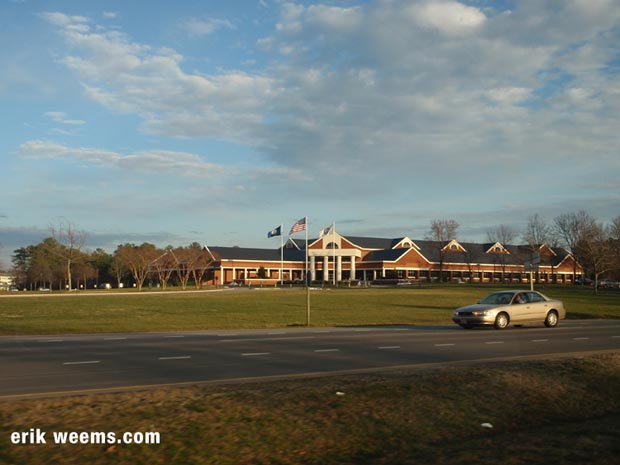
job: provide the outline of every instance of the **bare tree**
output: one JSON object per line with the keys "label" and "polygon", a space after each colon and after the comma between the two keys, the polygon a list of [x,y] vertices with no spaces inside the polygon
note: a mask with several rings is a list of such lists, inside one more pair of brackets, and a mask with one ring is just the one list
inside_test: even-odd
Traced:
{"label": "bare tree", "polygon": [[136,284],[138,291],[142,290],[143,285],[152,267],[152,262],[161,254],[161,250],[157,249],[153,244],[148,243],[144,243],[139,246],[132,244],[127,244],[118,246],[115,255],[115,259],[130,270]]}
{"label": "bare tree", "polygon": [[523,235],[523,238],[530,247],[532,252],[536,252],[542,244],[551,244],[553,240],[552,232],[550,227],[544,219],[536,213],[528,218],[528,222]]}
{"label": "bare tree", "polygon": [[487,230],[487,238],[489,242],[494,243],[498,242],[503,245],[512,244],[518,235],[517,231],[512,227],[508,225],[502,224],[495,228]]}
{"label": "bare tree", "polygon": [[583,259],[583,263],[589,268],[594,278],[595,286],[595,292],[598,292],[598,287],[599,277],[618,266],[613,252],[614,244],[612,237],[612,232],[613,226],[608,227],[600,223],[594,222],[588,229],[587,233],[576,246],[579,253]]}
{"label": "bare tree", "polygon": [[577,265],[578,261],[582,261],[586,257],[580,256],[580,252],[584,250],[583,247],[577,246],[584,241],[589,233],[594,227],[596,222],[589,214],[582,210],[575,213],[568,213],[562,214],[555,218],[553,228],[562,246],[566,248],[573,256],[573,283],[576,277]]}
{"label": "bare tree", "polygon": [[183,290],[187,289],[188,282],[194,273],[194,269],[202,251],[200,248],[196,249],[191,246],[187,247],[178,247],[170,251],[175,260],[176,271]]}
{"label": "bare tree", "polygon": [[431,224],[427,239],[433,242],[436,249],[437,249],[439,257],[439,280],[443,281],[443,267],[446,256],[450,251],[445,249],[446,244],[452,240],[456,239],[457,231],[460,224],[454,220],[440,219],[431,220]]}
{"label": "bare tree", "polygon": [[163,289],[167,289],[167,284],[175,270],[176,262],[172,253],[172,246],[168,246],[163,254],[152,262],[152,265],[156,272],[160,283]]}
{"label": "bare tree", "polygon": [[57,226],[51,225],[50,230],[52,237],[62,246],[49,251],[60,256],[64,262],[67,284],[70,291],[72,288],[72,267],[77,260],[82,256],[81,250],[84,245],[86,237],[85,232],[79,230],[70,222],[62,222]]}

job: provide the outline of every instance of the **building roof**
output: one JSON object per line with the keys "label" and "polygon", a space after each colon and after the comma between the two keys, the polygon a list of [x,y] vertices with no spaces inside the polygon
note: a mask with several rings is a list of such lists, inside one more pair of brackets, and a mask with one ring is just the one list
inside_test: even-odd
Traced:
{"label": "building roof", "polygon": [[[245,248],[235,247],[208,246],[209,250],[216,260],[238,260],[261,261],[280,261],[281,256],[279,248],[275,249]],[[284,248],[283,257],[285,261],[305,261],[305,251]]]}
{"label": "building roof", "polygon": [[[452,242],[440,243],[436,241],[411,239],[419,253],[431,263],[439,263],[443,259],[443,263],[452,263],[467,264],[478,263],[504,265],[522,265],[532,258],[532,247],[524,245],[508,245],[502,244],[499,253],[492,250],[498,243],[477,243],[456,241],[463,248],[453,252],[444,248]],[[393,248],[406,237],[394,238],[384,238],[349,236],[342,236],[343,239],[362,249],[371,251],[364,257],[363,262],[397,261],[411,249],[406,247]],[[215,246],[208,248],[216,259],[264,261],[280,261],[280,249],[267,249],[236,247],[225,247]],[[540,263],[549,266],[558,266],[569,254],[566,250],[543,245],[537,249],[541,252]],[[284,247],[284,261],[305,261],[305,240],[292,239],[288,241],[294,243],[296,247]],[[319,239],[311,239],[308,244],[315,242]]]}

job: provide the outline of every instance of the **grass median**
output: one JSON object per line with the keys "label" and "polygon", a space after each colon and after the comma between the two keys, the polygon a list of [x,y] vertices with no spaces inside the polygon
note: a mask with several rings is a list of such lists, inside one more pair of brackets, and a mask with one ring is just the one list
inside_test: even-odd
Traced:
{"label": "grass median", "polygon": [[[5,464],[201,464],[237,465],[264,464],[294,465],[393,464],[564,464],[615,465],[620,451],[620,390],[620,354],[610,354],[579,358],[467,366],[399,372],[223,386],[201,386],[85,396],[0,402],[0,463]],[[131,444],[17,445],[10,441],[11,433],[40,428],[51,442],[52,432],[159,432],[161,439],[160,445]]]}
{"label": "grass median", "polygon": [[[271,328],[306,325],[306,290],[286,289],[243,289],[196,293],[170,292],[122,294],[75,294],[12,296],[0,298],[0,335],[83,333],[149,331],[182,331],[220,329]],[[498,287],[447,286],[375,289],[317,289],[311,291],[311,325],[316,326],[377,325],[399,324],[416,325],[451,324],[451,315],[454,308],[475,302]],[[620,291],[607,291],[595,296],[591,290],[568,287],[550,287],[541,291],[551,297],[563,300],[568,311],[568,318],[620,318]]]}

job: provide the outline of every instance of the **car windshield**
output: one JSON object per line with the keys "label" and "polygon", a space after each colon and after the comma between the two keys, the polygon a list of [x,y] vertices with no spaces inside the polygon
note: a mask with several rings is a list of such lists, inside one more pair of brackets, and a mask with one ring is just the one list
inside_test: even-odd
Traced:
{"label": "car windshield", "polygon": [[498,293],[494,293],[489,295],[480,301],[481,304],[509,304],[514,294],[515,293],[509,292],[500,292]]}

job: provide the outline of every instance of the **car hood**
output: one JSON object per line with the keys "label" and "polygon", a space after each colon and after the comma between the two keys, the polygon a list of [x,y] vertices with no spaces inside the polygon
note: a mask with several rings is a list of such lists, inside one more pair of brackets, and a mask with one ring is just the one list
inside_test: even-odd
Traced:
{"label": "car hood", "polygon": [[455,310],[458,312],[466,312],[481,311],[493,309],[498,307],[498,305],[488,304],[474,304],[469,306],[461,307]]}

